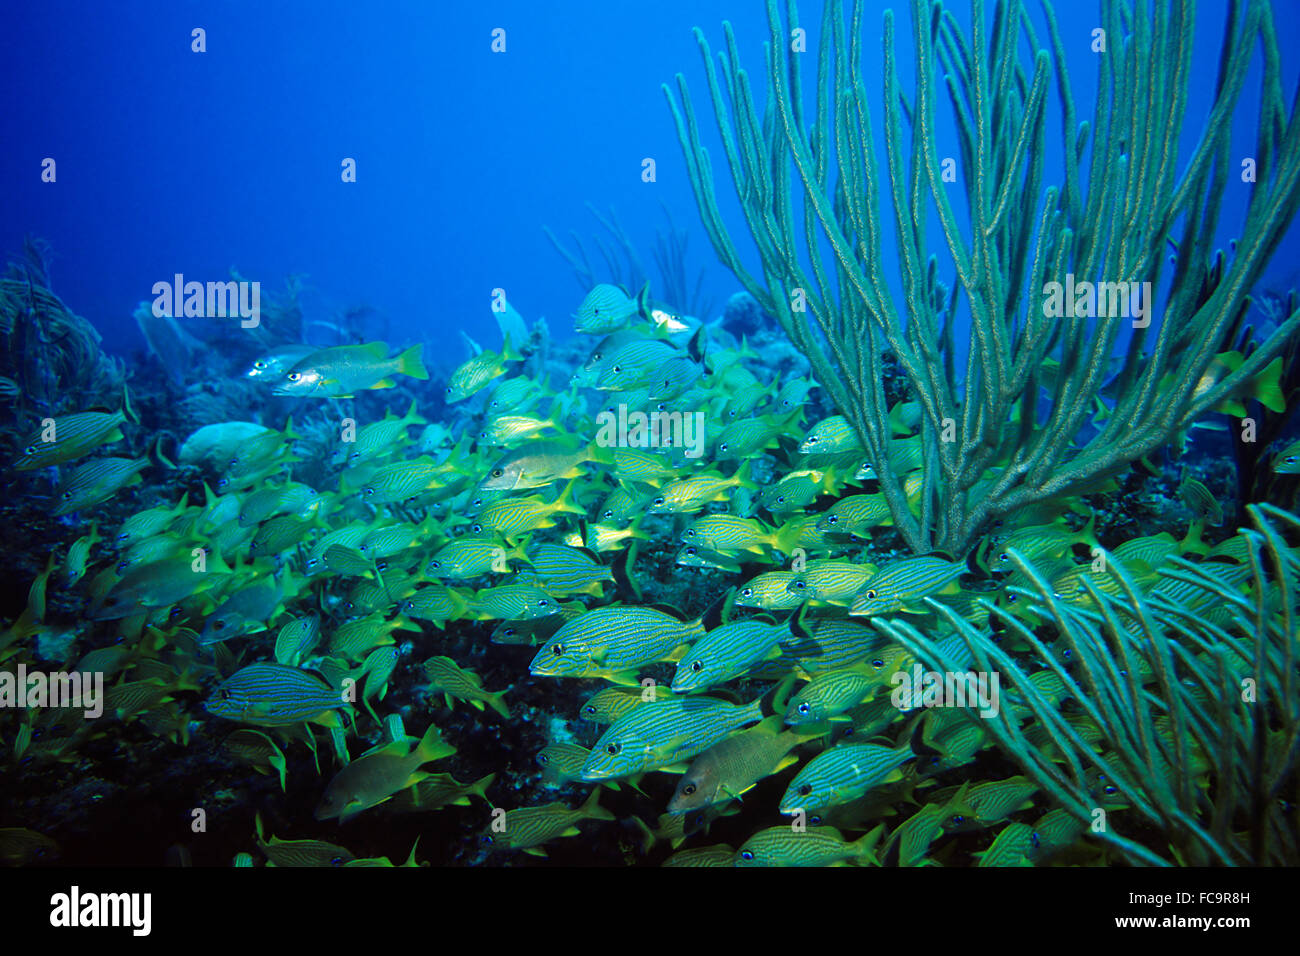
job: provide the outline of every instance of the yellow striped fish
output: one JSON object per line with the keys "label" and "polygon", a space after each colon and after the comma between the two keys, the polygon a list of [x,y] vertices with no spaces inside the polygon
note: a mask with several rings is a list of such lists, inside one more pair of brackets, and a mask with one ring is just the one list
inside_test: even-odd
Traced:
{"label": "yellow striped fish", "polygon": [[635,683],[635,668],[657,661],[670,659],[673,652],[704,632],[700,622],[688,622],[652,607],[615,605],[593,609],[566,624],[539,649],[530,666],[533,676],[572,677],[602,677],[624,683]]}
{"label": "yellow striped fish", "polygon": [[665,767],[690,759],[724,738],[733,731],[762,718],[761,701],[756,700],[745,706],[701,696],[670,698],[635,708],[622,716],[599,738],[582,770],[583,780],[599,780],[630,775]]}
{"label": "yellow striped fish", "polygon": [[78,413],[46,419],[38,430],[28,438],[14,465],[16,470],[25,471],[70,462],[108,443],[121,440],[123,436],[120,426],[126,421],[128,408],[124,406],[123,410],[113,413],[94,411]]}
{"label": "yellow striped fish", "polygon": [[811,827],[797,832],[788,826],[779,826],[758,831],[749,838],[736,854],[733,865],[744,867],[821,867],[850,862],[875,862],[874,848],[881,835],[882,826],[853,842],[845,841],[838,830],[830,827]]}
{"label": "yellow striped fish", "polygon": [[54,496],[55,507],[49,514],[54,517],[65,515],[104,501],[125,486],[141,483],[139,472],[149,465],[149,460],[143,457],[134,459],[107,457],[92,460],[75,467],[64,479],[56,490]]}
{"label": "yellow striped fish", "polygon": [[600,788],[595,788],[586,802],[574,810],[558,801],[537,807],[518,808],[498,814],[494,811],[494,821],[481,833],[481,842],[491,851],[506,849],[522,850],[533,855],[546,856],[539,846],[557,838],[581,835],[578,824],[586,820],[615,820],[614,814],[599,806]]}
{"label": "yellow striped fish", "polygon": [[900,766],[914,757],[910,747],[894,748],[871,744],[839,744],[813,758],[792,780],[779,805],[779,812],[792,815],[800,810],[823,809],[855,799],[873,787],[901,777]]}
{"label": "yellow striped fish", "polygon": [[262,726],[285,726],[307,721],[329,726],[339,726],[337,711],[349,709],[342,692],[331,688],[320,678],[304,670],[279,664],[256,663],[245,667],[227,679],[205,703],[207,711],[215,716]]}
{"label": "yellow striped fish", "polygon": [[917,605],[920,611],[925,607],[919,603],[921,598],[943,591],[951,586],[966,570],[966,565],[931,556],[920,556],[890,563],[871,578],[853,601],[849,614],[859,616],[881,615],[909,609],[911,605]]}

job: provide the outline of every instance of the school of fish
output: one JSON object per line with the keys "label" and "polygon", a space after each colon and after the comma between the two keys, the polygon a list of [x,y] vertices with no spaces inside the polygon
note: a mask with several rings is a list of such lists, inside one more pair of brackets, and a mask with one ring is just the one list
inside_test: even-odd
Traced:
{"label": "school of fish", "polygon": [[[304,439],[292,422],[224,421],[194,430],[170,460],[159,448],[134,458],[111,450],[138,421],[130,403],[51,419],[23,445],[14,469],[59,469],[50,507],[73,525],[75,537],[31,585],[26,610],[0,633],[0,670],[40,665],[66,625],[47,620],[47,589],[75,589],[84,616],[58,664],[106,678],[105,720],[85,719],[76,708],[30,708],[3,725],[14,763],[72,762],[89,742],[133,723],[178,748],[209,737],[226,763],[271,777],[287,800],[286,774],[311,754],[314,803],[284,811],[344,836],[353,818],[471,806],[482,810],[475,857],[539,855],[560,839],[623,841],[643,855],[666,843],[665,865],[772,866],[1092,863],[1103,853],[1086,839],[1087,823],[1041,800],[1036,786],[991,751],[994,741],[964,708],[897,706],[890,691],[918,662],[872,622],[901,616],[939,641],[954,631],[941,607],[978,628],[989,627],[989,603],[1012,609],[1021,580],[1011,549],[1031,560],[1065,605],[1088,606],[1088,589],[1114,590],[1115,579],[1094,569],[1096,515],[1082,497],[1026,508],[997,522],[970,555],[906,553],[874,476],[884,467],[903,476],[913,506],[921,496],[920,407],[898,401],[888,462],[869,462],[849,421],[831,410],[808,375],[775,376],[750,344],[628,290],[601,284],[582,300],[573,319],[587,357],[562,381],[525,374],[525,342],[476,353],[449,375],[442,400],[455,412],[431,423],[412,399],[369,421],[339,414],[323,463],[328,482],[303,482]],[[428,379],[419,346],[393,355],[385,342],[323,349],[291,344],[258,358],[247,378],[302,405],[301,422],[351,396]],[[1243,539],[1223,534],[1220,502],[1190,475],[1179,486],[1189,525],[1181,540],[1167,531],[1110,548],[1143,591],[1196,601],[1158,570],[1176,557],[1206,563],[1234,588],[1250,576]],[[518,719],[525,686],[568,704],[540,717],[551,739],[534,754],[537,787],[506,787],[505,767],[472,782],[430,768],[467,745],[431,720],[444,705],[493,727]],[[361,858],[312,831],[279,840],[249,816],[249,847],[233,865],[392,865],[388,857]],[[202,493],[183,492],[114,522],[98,507],[144,481],[163,486],[175,468],[200,474]],[[55,840],[18,822],[0,830],[0,862],[28,864],[57,855]],[[474,670],[496,646],[526,646],[532,660],[492,687]],[[401,716],[386,704],[393,683],[414,680],[422,706]],[[723,843],[708,835],[742,813],[757,824]],[[1300,442],[1275,454],[1274,471],[1300,474]],[[451,634],[464,636],[477,653],[449,653]],[[392,851],[416,866],[420,847]],[[1189,740],[1190,753],[1208,775],[1210,763]],[[1066,695],[1044,678],[1042,693]]]}

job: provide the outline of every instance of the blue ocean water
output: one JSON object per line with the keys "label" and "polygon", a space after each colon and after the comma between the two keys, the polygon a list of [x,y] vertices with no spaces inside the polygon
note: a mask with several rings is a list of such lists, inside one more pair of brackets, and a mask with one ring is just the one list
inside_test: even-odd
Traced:
{"label": "blue ocean water", "polygon": [[[648,265],[656,231],[667,227],[664,209],[690,234],[690,260],[719,304],[738,286],[716,262],[703,232],[661,85],[683,71],[698,100],[729,224],[747,243],[707,101],[701,61],[690,27],[700,25],[715,51],[722,46],[721,20],[729,20],[760,97],[767,26],[763,4],[718,0],[666,0],[649,5],[581,0],[553,2],[224,3],[216,5],[148,0],[109,5],[66,1],[14,7],[3,40],[8,133],[0,164],[5,200],[0,216],[0,246],[13,253],[28,234],[51,242],[55,290],[106,335],[109,349],[126,355],[143,344],[130,314],[155,283],[179,273],[203,281],[225,278],[231,268],[273,290],[290,274],[306,275],[309,318],[365,303],[377,309],[375,331],[400,342],[439,342],[459,328],[495,344],[489,297],[500,287],[528,321],[545,315],[554,335],[565,336],[582,291],[541,230],[545,224],[568,242],[571,231],[588,240],[601,230],[585,204],[615,212]],[[1213,88],[1226,3],[1198,4],[1198,31],[1183,151],[1199,132]],[[1097,74],[1091,32],[1099,20],[1092,4],[1057,4],[1080,119],[1089,111]],[[881,120],[880,26],[885,8],[896,6],[896,43],[903,90],[912,91],[911,17],[905,5],[867,2],[863,45],[870,104]],[[1300,240],[1288,236],[1266,282],[1282,289],[1295,282]],[[1232,239],[1250,188],[1230,177],[1219,241]],[[1250,155],[1255,135],[1252,110],[1242,109],[1234,126],[1234,157]],[[821,5],[803,3],[810,52],[816,50]],[[1054,94],[1048,97],[1050,142],[1059,143],[1060,112]],[[1300,60],[1284,56],[1283,90],[1293,89]],[[1293,34],[1294,5],[1280,4],[1279,32]],[[57,182],[41,182],[46,157],[57,161]],[[341,162],[356,160],[356,182],[341,182]],[[192,51],[194,29],[205,30],[206,53]],[[656,161],[656,181],[641,180],[646,157]],[[505,30],[505,53],[492,52],[495,29]],[[1258,88],[1255,74],[1245,92],[1250,106]],[[965,25],[970,11],[958,3],[953,14]],[[1047,157],[1049,183],[1060,155]]]}

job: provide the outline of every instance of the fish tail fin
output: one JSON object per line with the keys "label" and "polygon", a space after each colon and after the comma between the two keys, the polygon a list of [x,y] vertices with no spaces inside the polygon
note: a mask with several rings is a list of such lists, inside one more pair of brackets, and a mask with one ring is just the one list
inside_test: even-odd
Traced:
{"label": "fish tail fin", "polygon": [[407,867],[414,867],[418,866],[415,856],[420,837],[418,835],[410,853],[405,863],[401,865]]}
{"label": "fish tail fin", "polygon": [[1255,379],[1251,395],[1262,405],[1269,410],[1276,413],[1282,413],[1287,405],[1280,385],[1283,361],[1282,357],[1278,356],[1263,369]]}
{"label": "fish tail fin", "polygon": [[649,280],[647,280],[635,297],[637,312],[642,318],[648,321],[651,319],[650,286]]}
{"label": "fish tail fin", "polygon": [[506,560],[514,560],[532,566],[533,562],[529,558],[527,554],[528,549],[535,534],[535,531],[530,531],[521,540],[508,551],[505,556]]}
{"label": "fish tail fin", "polygon": [[416,747],[416,751],[421,759],[421,763],[429,762],[448,755],[448,746],[441,740],[441,733],[437,725],[431,723]]}
{"label": "fish tail fin", "polygon": [[503,343],[501,355],[503,361],[522,361],[524,357],[515,350],[511,343],[509,333],[505,333],[503,337]]}
{"label": "fish tail fin", "polygon": [[773,716],[783,723],[784,715],[788,709],[794,686],[798,679],[797,675],[793,672],[788,674],[763,697],[753,703],[760,707],[760,712],[765,716]]}
{"label": "fish tail fin", "polygon": [[641,603],[643,592],[640,584],[633,574],[633,564],[636,557],[637,545],[635,540],[631,540],[628,547],[617,555],[611,565],[611,570],[614,580],[620,591],[632,595],[637,603]]}
{"label": "fish tail fin", "polygon": [[641,845],[642,855],[648,855],[653,848],[656,842],[656,837],[654,833],[646,823],[638,816],[634,814],[630,817],[632,822],[641,835],[642,840]]}
{"label": "fish tail fin", "polygon": [[875,849],[881,838],[885,826],[883,823],[878,825],[871,831],[859,839],[854,841],[850,845],[855,851],[855,855],[873,863],[877,863]]}
{"label": "fish tail fin", "polygon": [[160,435],[154,444],[153,454],[158,463],[167,468],[174,470],[177,466],[164,453],[162,448],[164,436]]}
{"label": "fish tail fin", "polygon": [[409,425],[427,425],[428,421],[424,417],[419,414],[417,400],[413,397],[409,406],[402,420]]}
{"label": "fish tail fin", "polygon": [[1096,520],[1097,514],[1095,510],[1091,510],[1087,521],[1084,528],[1079,533],[1079,542],[1085,545],[1089,548],[1100,547],[1099,543],[1095,535]]}
{"label": "fish tail fin", "polygon": [[467,794],[477,795],[491,806],[491,801],[487,798],[486,793],[487,789],[493,782],[497,774],[493,773],[487,775],[479,780],[474,782],[467,790]]}
{"label": "fish tail fin", "polygon": [[742,463],[735,474],[737,487],[756,492],[759,488],[758,484],[752,480],[750,476],[752,459],[747,458]]}
{"label": "fish tail fin", "polygon": [[1190,523],[1187,533],[1179,545],[1179,554],[1191,554],[1202,555],[1208,553],[1209,548],[1203,539],[1205,520],[1198,518]]}
{"label": "fish tail fin", "polygon": [[561,492],[554,505],[554,510],[571,513],[585,515],[587,511],[573,500],[574,488],[577,482],[576,476],[568,482]]}
{"label": "fish tail fin", "polygon": [[139,424],[140,420],[131,403],[128,386],[124,381],[123,386],[123,402],[121,410],[124,416],[135,424]]}
{"label": "fish tail fin", "polygon": [[293,431],[292,415],[286,417],[286,422],[285,427],[282,432],[282,437],[287,441],[294,441],[301,440],[301,436]]}
{"label": "fish tail fin", "polygon": [[485,702],[504,718],[509,719],[510,713],[508,706],[503,699],[507,691],[503,690],[485,696]]}
{"label": "fish tail fin", "polygon": [[429,376],[422,359],[423,343],[417,343],[401,353],[398,358],[398,372],[420,380],[427,380]]}
{"label": "fish tail fin", "polygon": [[463,594],[453,588],[448,588],[448,594],[449,602],[452,606],[452,611],[446,620],[454,620],[461,619],[468,611],[470,607],[470,603]]}
{"label": "fish tail fin", "polygon": [[582,816],[589,819],[614,820],[615,816],[612,812],[599,805],[599,799],[603,789],[598,786],[593,789],[591,794],[579,809]]}

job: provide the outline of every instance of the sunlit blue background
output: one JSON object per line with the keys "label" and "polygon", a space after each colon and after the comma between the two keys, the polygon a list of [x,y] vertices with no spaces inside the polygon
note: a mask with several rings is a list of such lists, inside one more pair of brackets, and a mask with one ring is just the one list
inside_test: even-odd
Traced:
{"label": "sunlit blue background", "polygon": [[[3,45],[5,147],[0,152],[0,252],[14,256],[29,233],[53,244],[53,289],[103,331],[110,349],[125,353],[142,345],[130,312],[161,278],[222,279],[231,267],[275,291],[292,272],[309,276],[308,317],[325,318],[339,308],[370,303],[385,316],[393,343],[422,340],[437,344],[433,360],[459,361],[462,349],[444,344],[462,328],[492,346],[496,344],[488,297],[499,286],[528,321],[545,314],[555,334],[566,335],[582,291],[541,230],[594,235],[599,226],[584,204],[616,210],[649,267],[664,205],[691,234],[691,266],[709,265],[709,290],[720,302],[738,286],[715,262],[699,220],[661,84],[683,70],[697,96],[728,213],[740,231],[691,27],[699,24],[717,50],[723,19],[733,21],[742,55],[761,91],[766,12],[757,0],[658,0],[651,4],[589,0],[505,2],[229,2],[206,4],[151,0],[104,4],[82,1],[16,5],[7,11]],[[1069,2],[1057,4],[1081,120],[1090,112],[1097,71],[1089,32],[1099,23],[1093,4]],[[1187,137],[1199,135],[1213,88],[1225,4],[1201,3]],[[885,3],[868,3],[865,70],[875,120],[880,120],[880,25]],[[1292,4],[1278,4],[1288,98],[1297,85]],[[911,24],[907,4],[895,3],[903,89],[911,96]],[[1251,155],[1257,74],[1238,112],[1235,156]],[[1269,281],[1282,287],[1296,282],[1297,244],[1293,233],[1275,260]],[[1232,176],[1227,188],[1223,242],[1238,225],[1248,189]],[[802,17],[815,51],[820,4],[804,3]],[[57,159],[58,183],[40,183],[42,158]],[[358,183],[340,181],[342,158],[357,159]],[[206,29],[207,53],[190,52],[192,28]],[[657,183],[640,181],[645,156],[658,161]],[[491,52],[491,30],[507,30],[507,53]],[[1048,126],[1058,144],[1061,122],[1054,92]],[[1041,14],[1033,4],[1035,23],[1045,43]],[[810,95],[815,52],[807,59]]]}

